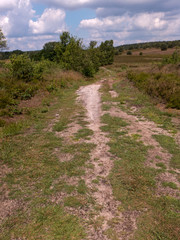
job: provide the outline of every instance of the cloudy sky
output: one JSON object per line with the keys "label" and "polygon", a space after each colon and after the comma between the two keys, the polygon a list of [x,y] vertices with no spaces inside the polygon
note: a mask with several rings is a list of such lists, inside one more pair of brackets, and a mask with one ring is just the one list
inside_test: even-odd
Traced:
{"label": "cloudy sky", "polygon": [[51,41],[58,41],[60,32],[69,31],[70,33],[83,39],[86,45],[91,40],[95,40],[99,42],[106,40],[113,39],[115,45],[139,42],[162,40],[180,40],[180,0],[0,0],[0,26],[8,41],[9,50],[19,49],[24,50],[31,50],[42,49],[44,43]]}

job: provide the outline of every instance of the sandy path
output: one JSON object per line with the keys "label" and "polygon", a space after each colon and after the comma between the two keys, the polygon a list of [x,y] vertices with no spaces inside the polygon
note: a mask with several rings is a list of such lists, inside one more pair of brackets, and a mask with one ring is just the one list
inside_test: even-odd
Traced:
{"label": "sandy path", "polygon": [[[106,233],[111,228],[109,223],[116,219],[116,226],[112,229],[116,231],[113,239],[126,240],[130,239],[137,228],[136,223],[137,219],[140,214],[138,211],[130,211],[122,212],[118,211],[118,208],[121,204],[121,202],[115,200],[113,196],[111,184],[108,179],[108,177],[113,166],[113,161],[114,157],[110,154],[108,145],[109,139],[107,134],[101,131],[101,116],[106,113],[126,120],[130,124],[127,128],[129,135],[141,133],[141,139],[146,146],[152,146],[148,153],[147,160],[145,164],[149,167],[158,168],[155,163],[163,162],[167,169],[166,173],[159,174],[156,179],[157,189],[157,196],[170,194],[170,195],[175,197],[177,193],[176,190],[164,188],[160,182],[173,180],[179,187],[179,184],[175,176],[167,170],[171,170],[169,163],[172,156],[160,146],[158,142],[153,138],[153,134],[163,134],[168,136],[172,136],[169,132],[161,128],[157,127],[155,123],[144,119],[142,121],[135,116],[127,113],[113,106],[109,111],[102,111],[101,106],[101,98],[99,90],[103,81],[97,84],[93,84],[88,86],[82,87],[77,91],[79,98],[78,98],[83,104],[86,110],[86,118],[85,120],[89,122],[88,126],[94,133],[90,140],[87,142],[96,144],[96,148],[92,150],[89,164],[93,164],[94,168],[92,169],[86,169],[86,173],[84,179],[86,184],[91,191],[91,195],[95,201],[97,205],[102,207],[100,209],[93,218],[94,223],[99,219],[103,220],[100,227],[95,227],[89,223],[88,228],[88,240],[107,240],[112,238],[108,238]],[[117,93],[111,90],[110,92],[112,98],[117,97]],[[155,157],[160,155],[160,161]],[[98,184],[93,181],[98,178]],[[96,191],[92,190],[96,188]],[[121,234],[122,231],[124,235]],[[88,213],[86,217],[88,217]]]}
{"label": "sandy path", "polygon": [[[85,181],[87,185],[90,189],[97,188],[97,191],[91,193],[96,202],[96,204],[101,206],[101,210],[95,218],[100,217],[104,220],[101,228],[96,230],[90,227],[88,234],[91,240],[95,239],[102,240],[109,239],[106,235],[102,234],[108,229],[108,221],[116,216],[116,211],[118,204],[113,198],[112,189],[110,184],[108,180],[106,179],[109,174],[112,167],[112,163],[111,156],[109,152],[109,147],[106,143],[110,140],[106,136],[101,130],[100,127],[101,127],[100,118],[102,114],[101,108],[101,104],[99,91],[101,84],[95,84],[84,87],[81,87],[78,92],[79,98],[83,103],[87,111],[87,119],[86,119],[89,123],[89,127],[94,133],[90,141],[89,142],[95,143],[96,147],[91,153],[91,157],[90,161],[94,166],[93,171],[88,169],[86,171]],[[98,177],[100,179],[97,187],[92,181]]]}

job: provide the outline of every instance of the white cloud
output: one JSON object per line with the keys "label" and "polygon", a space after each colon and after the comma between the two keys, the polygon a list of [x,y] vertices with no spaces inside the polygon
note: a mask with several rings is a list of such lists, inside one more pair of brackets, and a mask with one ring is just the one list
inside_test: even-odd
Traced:
{"label": "white cloud", "polygon": [[1,0],[0,3],[0,13],[2,11],[6,11],[14,8],[17,4],[17,0]]}
{"label": "white cloud", "polygon": [[13,49],[20,49],[25,51],[28,50],[33,50],[42,49],[43,45],[48,42],[52,41],[56,41],[60,40],[58,39],[59,37],[58,36],[46,35],[43,35],[39,36],[27,36],[16,38],[9,38],[8,41],[9,46],[13,46]]}
{"label": "white cloud", "polygon": [[177,34],[180,34],[180,20],[179,22],[180,16],[178,15],[173,17],[170,17],[164,13],[159,12],[157,13],[144,13],[136,14],[132,16],[125,14],[121,16],[117,16],[101,18],[87,19],[80,22],[79,28],[88,30],[93,40],[100,41],[104,39],[114,39],[116,44],[118,44],[121,42],[135,42],[140,40],[138,39],[142,39],[141,41],[162,40],[165,38],[173,39],[177,39]]}
{"label": "white cloud", "polygon": [[97,9],[100,8],[104,8],[104,10],[106,10],[113,9],[111,17],[113,14],[114,10],[118,8],[120,12],[123,8],[125,13],[130,9],[132,12],[153,11],[168,11],[173,9],[175,10],[180,7],[180,1],[178,0],[170,0],[172,1],[166,0],[125,0],[127,1],[121,0],[75,0],[68,0],[64,1],[60,0],[33,0],[31,1],[40,3],[44,4],[47,4],[48,6],[57,7],[68,9],[89,8]]}
{"label": "white cloud", "polygon": [[28,33],[28,29],[29,19],[33,17],[34,13],[34,12],[31,5],[30,0],[18,0],[17,3],[17,4],[12,10],[8,11],[6,15],[5,16],[1,16],[0,18],[2,22],[2,27],[5,34],[6,35],[9,37],[17,37],[25,35],[29,34]]}
{"label": "white cloud", "polygon": [[165,15],[164,13],[151,13],[153,14],[142,13],[132,18],[135,26],[136,26],[143,29],[149,30],[153,30],[157,29],[160,30],[167,26],[167,22],[165,19],[164,21]]}
{"label": "white cloud", "polygon": [[63,10],[59,9],[45,9],[44,13],[39,17],[37,21],[30,20],[29,23],[30,28],[33,34],[45,34],[50,33],[54,34],[55,33],[59,33],[65,30],[66,29],[65,20],[65,13]]}
{"label": "white cloud", "polygon": [[[55,9],[49,8],[45,9],[41,16],[36,16],[36,12],[32,9],[31,0],[14,0],[16,3],[16,5],[12,5],[10,4],[12,8],[6,11],[0,15],[0,27],[2,28],[3,32],[6,37],[8,41],[8,46],[12,49],[17,49],[17,48],[25,50],[30,49],[41,49],[44,43],[48,41],[53,41],[59,38],[59,33],[67,29],[65,22],[65,11],[60,9]],[[10,0],[7,0],[7,2],[11,3]],[[0,7],[2,5],[2,1],[1,3]],[[0,0],[1,1],[5,0]]]}

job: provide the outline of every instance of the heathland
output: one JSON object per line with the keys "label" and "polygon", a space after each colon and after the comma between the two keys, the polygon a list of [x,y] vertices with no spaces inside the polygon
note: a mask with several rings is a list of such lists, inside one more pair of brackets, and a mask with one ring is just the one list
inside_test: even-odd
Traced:
{"label": "heathland", "polygon": [[180,59],[178,48],[169,45],[166,50],[158,48],[131,48],[118,50],[113,48],[113,41],[106,41],[99,46],[93,40],[88,48],[84,48],[81,40],[65,33],[61,35],[59,43],[47,43],[41,52],[36,52],[31,55],[19,53],[0,63],[0,196],[0,239],[7,240],[19,239],[66,240],[133,240],[178,240],[180,235],[179,227],[180,195],[180,109]]}

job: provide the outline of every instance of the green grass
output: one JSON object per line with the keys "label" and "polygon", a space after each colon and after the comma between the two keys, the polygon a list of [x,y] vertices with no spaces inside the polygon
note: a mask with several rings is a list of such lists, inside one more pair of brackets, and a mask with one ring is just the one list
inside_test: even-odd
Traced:
{"label": "green grass", "polygon": [[164,187],[168,187],[174,189],[178,189],[177,185],[173,182],[162,182],[162,184]]}
{"label": "green grass", "polygon": [[6,232],[0,234],[1,239],[8,240],[13,238],[18,239],[33,239],[50,240],[48,239],[57,240],[55,239],[63,240],[65,239],[70,240],[75,239],[79,240],[85,238],[85,234],[83,230],[77,217],[66,213],[60,206],[56,205],[49,205],[47,206],[38,208],[34,208],[30,215],[28,212],[23,215],[20,211],[15,217],[15,215],[9,218],[9,221],[4,221],[3,226],[6,230]]}
{"label": "green grass", "polygon": [[102,106],[102,110],[105,111],[106,111],[110,110],[111,106],[107,104],[103,104]]}
{"label": "green grass", "polygon": [[122,119],[117,117],[112,117],[108,114],[106,114],[102,116],[102,121],[103,123],[110,122],[110,124],[109,125],[105,125],[101,127],[102,130],[106,132],[109,132],[116,133],[116,135],[121,135],[122,131],[123,128],[129,125],[129,123],[128,123]]}
{"label": "green grass", "polygon": [[70,207],[75,208],[84,207],[82,206],[87,203],[86,202],[84,199],[81,199],[77,197],[73,196],[68,196],[70,197],[66,197],[64,200],[64,206],[66,207]]}
{"label": "green grass", "polygon": [[81,194],[87,194],[85,193],[89,190],[88,189],[86,185],[84,180],[80,180],[77,188],[77,192]]}
{"label": "green grass", "polygon": [[165,164],[161,162],[160,163],[156,163],[156,166],[159,167],[160,167],[165,170],[167,168]]}
{"label": "green grass", "polygon": [[87,128],[85,128],[78,130],[79,131],[75,134],[75,138],[78,139],[82,138],[83,139],[87,139],[88,137],[93,135],[93,131]]}
{"label": "green grass", "polygon": [[[60,121],[64,122],[61,126],[66,127],[68,122],[72,121],[74,112],[79,111],[79,107],[75,104],[77,84],[74,88],[59,90],[51,95],[47,100],[48,104],[48,111],[44,111],[44,105],[32,110],[28,116],[28,120],[26,124],[20,122],[7,126],[2,127],[2,137],[0,143],[0,167],[5,165],[12,170],[1,179],[0,184],[5,184],[8,192],[8,199],[22,202],[20,203],[15,211],[5,218],[0,233],[0,239],[22,238],[31,239],[84,239],[85,235],[79,219],[73,215],[67,214],[63,207],[52,203],[50,199],[57,194],[63,192],[68,195],[76,191],[82,196],[86,196],[86,187],[83,181],[79,181],[78,186],[67,184],[64,178],[74,176],[80,178],[85,172],[85,164],[89,158],[89,154],[94,146],[93,144],[71,144],[73,145],[64,144],[63,139],[59,138],[55,135],[55,131],[48,133],[46,129],[54,118],[55,114],[60,111]],[[71,153],[74,155],[70,161],[60,162],[55,153],[55,149],[62,153]],[[82,205],[86,204],[89,200],[78,196]],[[62,120],[67,118],[67,121]]]}
{"label": "green grass", "polygon": [[163,240],[178,240],[179,238],[179,225],[180,223],[178,210],[179,212],[180,208],[179,200],[169,197],[161,197],[156,199],[155,199],[151,207],[151,211],[148,211],[148,213],[145,213],[139,218],[137,226],[138,226],[138,230],[136,231],[133,239],[144,240],[144,239]]}
{"label": "green grass", "polygon": [[171,167],[180,169],[180,150],[179,146],[178,146],[173,138],[169,136],[163,135],[153,135],[154,138],[158,141],[160,145],[164,148],[170,153],[172,154],[172,159],[171,157],[170,163]]}
{"label": "green grass", "polygon": [[17,135],[23,132],[25,128],[26,129],[27,128],[29,124],[28,121],[20,121],[18,122],[14,122],[7,125],[4,125],[2,129],[0,129],[0,138],[5,137]]}
{"label": "green grass", "polygon": [[121,119],[112,117],[109,115],[103,115],[102,120],[106,125],[102,127],[103,130],[110,133],[111,139],[109,145],[111,149],[111,153],[120,159],[114,162],[114,166],[110,175],[110,178],[113,189],[113,192],[116,198],[121,201],[127,206],[131,206],[133,208],[139,208],[144,202],[144,195],[148,197],[149,193],[155,186],[154,175],[154,171],[151,170],[144,167],[143,164],[146,158],[148,148],[144,146],[141,142],[137,142],[134,138],[127,136],[121,135],[117,132],[120,128],[129,125]]}

